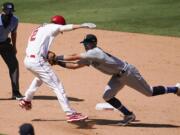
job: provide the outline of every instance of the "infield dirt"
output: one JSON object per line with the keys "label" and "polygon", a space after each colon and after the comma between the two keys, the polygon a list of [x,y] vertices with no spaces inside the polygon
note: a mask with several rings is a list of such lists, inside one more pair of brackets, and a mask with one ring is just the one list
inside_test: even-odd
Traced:
{"label": "infield dirt", "polygon": [[[39,135],[111,135],[176,135],[180,135],[180,97],[172,94],[154,97],[146,97],[143,95],[128,87],[124,87],[118,94],[117,96],[122,102],[126,106],[135,113],[137,117],[137,121],[129,126],[123,127],[117,125],[118,121],[122,119],[122,117],[118,111],[99,111],[95,110],[96,103],[104,102],[102,98],[103,90],[110,77],[90,67],[88,67],[76,70],[70,70],[55,66],[53,68],[56,73],[59,77],[63,84],[70,101],[71,106],[80,112],[89,116],[89,120],[84,123],[71,124],[66,122],[65,115],[59,105],[56,97],[52,90],[48,88],[45,84],[39,88],[32,102],[33,106],[31,111],[22,110],[18,105],[18,101],[10,100],[11,94],[11,86],[7,68],[1,57],[0,62],[1,67],[0,76],[0,133],[11,135],[17,135],[19,126],[24,123],[32,123],[35,129],[35,133]],[[58,54],[66,54],[79,53],[84,51],[84,48],[78,43],[83,39],[86,34],[90,33],[95,34],[98,38],[99,46],[108,52],[136,66],[147,81],[152,85],[165,85],[170,86],[180,82],[180,38],[170,37],[155,36],[131,33],[115,32],[100,30],[93,30],[82,29],[65,33],[57,37],[50,49],[54,51]],[[31,82],[34,76],[24,67],[23,61],[25,54],[25,50],[27,43],[27,39],[31,32],[38,25],[26,24],[19,24],[17,46],[18,52],[17,57],[19,61],[20,69],[20,84],[21,92],[24,94]]]}

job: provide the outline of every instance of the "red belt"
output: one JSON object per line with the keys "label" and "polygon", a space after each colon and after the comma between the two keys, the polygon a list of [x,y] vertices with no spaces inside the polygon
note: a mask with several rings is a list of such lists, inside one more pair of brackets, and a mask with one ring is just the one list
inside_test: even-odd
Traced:
{"label": "red belt", "polygon": [[35,55],[30,55],[31,58],[35,58]]}
{"label": "red belt", "polygon": [[[38,55],[31,54],[29,55],[27,55],[27,57],[34,58],[38,57],[36,56]],[[41,57],[44,59],[47,59],[42,56]]]}

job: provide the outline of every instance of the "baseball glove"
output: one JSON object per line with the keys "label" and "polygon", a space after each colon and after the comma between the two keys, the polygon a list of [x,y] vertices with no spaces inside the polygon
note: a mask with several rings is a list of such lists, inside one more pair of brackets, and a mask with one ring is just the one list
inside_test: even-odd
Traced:
{"label": "baseball glove", "polygon": [[56,54],[54,52],[50,51],[48,51],[47,59],[50,64],[53,65],[57,64],[56,59]]}
{"label": "baseball glove", "polygon": [[84,23],[80,25],[91,29],[96,28],[96,24],[92,23]]}

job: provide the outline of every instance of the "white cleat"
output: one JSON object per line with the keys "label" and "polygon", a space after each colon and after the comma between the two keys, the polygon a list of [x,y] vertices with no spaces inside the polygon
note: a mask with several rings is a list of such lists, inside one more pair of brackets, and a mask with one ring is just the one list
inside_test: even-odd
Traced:
{"label": "white cleat", "polygon": [[175,85],[178,89],[176,94],[178,95],[176,96],[180,96],[180,83],[178,83]]}

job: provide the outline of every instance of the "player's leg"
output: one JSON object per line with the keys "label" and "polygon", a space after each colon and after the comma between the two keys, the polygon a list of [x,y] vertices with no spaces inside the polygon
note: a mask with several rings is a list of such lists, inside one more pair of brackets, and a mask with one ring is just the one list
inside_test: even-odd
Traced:
{"label": "player's leg", "polygon": [[115,108],[121,112],[124,116],[124,120],[122,121],[122,125],[125,125],[135,120],[135,115],[130,111],[129,110],[129,109],[122,104],[120,100],[115,97],[115,96],[119,91],[121,89],[124,87],[124,84],[121,78],[116,76],[112,76],[112,77],[108,83],[108,84],[105,88],[105,89],[104,93],[103,98],[106,102],[110,104]]}
{"label": "player's leg", "polygon": [[[42,80],[41,80],[37,77],[34,78],[34,79],[27,90],[26,89],[25,96],[22,100],[21,100],[19,104],[21,108],[25,108],[26,110],[30,110],[32,108],[31,101],[33,99],[34,95],[37,90],[42,84],[43,83]],[[32,73],[36,76],[38,76],[38,73],[37,73],[33,70],[36,69],[38,70],[39,64],[34,62],[32,63],[30,58],[25,58],[24,63],[26,68]]]}
{"label": "player's leg", "polygon": [[37,90],[42,84],[43,83],[42,80],[41,80],[37,77],[35,77],[27,90],[26,90],[24,99],[27,101],[31,101],[33,99],[34,95]]}
{"label": "player's leg", "polygon": [[9,70],[9,75],[11,80],[12,90],[12,96],[13,100],[14,98],[19,99],[17,98],[22,98],[22,96],[20,92],[19,91],[19,66],[18,61],[15,54],[14,53],[12,49],[13,48],[7,48],[7,50],[4,50],[1,54],[3,59],[7,65]]}
{"label": "player's leg", "polygon": [[127,70],[129,70],[129,72],[127,71],[126,75],[128,76],[124,79],[124,82],[129,86],[135,89],[143,94],[147,96],[154,96],[170,93],[174,93],[176,94],[178,90],[178,87],[174,86],[170,87],[162,86],[157,86],[151,87],[145,80],[141,75],[137,69],[132,65],[129,65],[129,68]]}
{"label": "player's leg", "polygon": [[37,90],[42,84],[43,83],[42,80],[41,80],[37,77],[35,77],[28,89],[27,89],[25,93],[25,97],[21,100],[19,104],[21,108],[26,108],[24,109],[29,110],[33,107],[32,106],[31,102],[33,98],[35,93]]}
{"label": "player's leg", "polygon": [[39,76],[41,80],[47,84],[55,93],[62,108],[65,113],[66,113],[67,117],[67,121],[69,122],[83,120],[87,118],[87,116],[84,116],[80,113],[76,113],[76,111],[70,107],[70,105],[67,97],[63,86],[62,84],[55,73],[54,73],[49,64],[49,63],[46,62],[41,64],[41,70],[43,71],[39,72]]}

